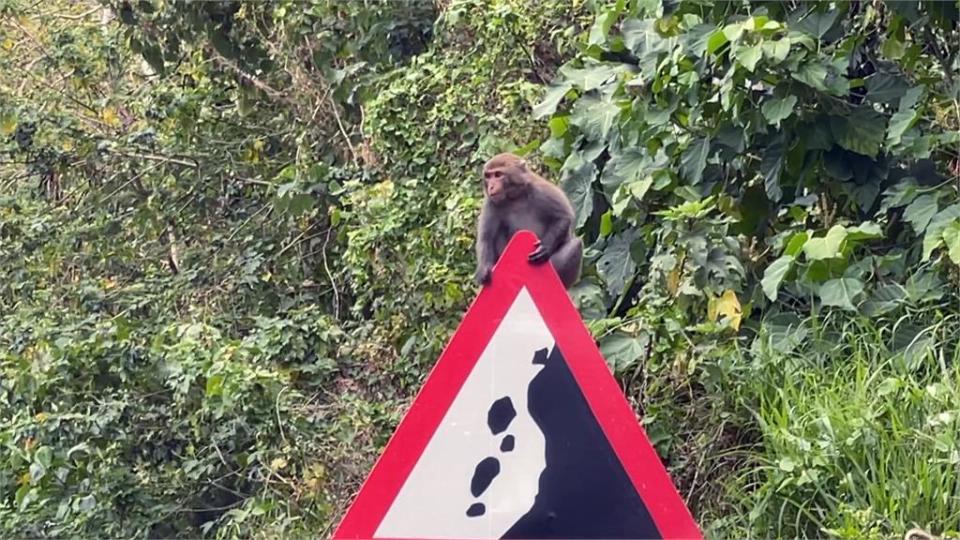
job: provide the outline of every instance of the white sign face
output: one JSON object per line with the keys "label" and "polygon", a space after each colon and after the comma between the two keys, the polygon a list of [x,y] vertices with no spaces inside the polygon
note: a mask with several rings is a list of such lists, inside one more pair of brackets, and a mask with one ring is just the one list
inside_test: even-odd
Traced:
{"label": "white sign face", "polygon": [[376,536],[386,538],[441,538],[484,539],[500,538],[533,506],[540,475],[546,466],[545,437],[530,415],[527,401],[530,382],[544,366],[532,363],[536,351],[553,348],[554,340],[526,288],[522,288],[443,419],[376,531]]}

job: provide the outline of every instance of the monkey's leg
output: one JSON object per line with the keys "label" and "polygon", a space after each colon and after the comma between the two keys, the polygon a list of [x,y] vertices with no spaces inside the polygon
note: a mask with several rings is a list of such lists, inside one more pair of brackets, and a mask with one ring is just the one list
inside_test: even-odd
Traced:
{"label": "monkey's leg", "polygon": [[577,236],[572,236],[567,242],[561,245],[551,257],[550,260],[564,285],[567,288],[571,287],[579,278],[581,270],[582,260],[582,242]]}

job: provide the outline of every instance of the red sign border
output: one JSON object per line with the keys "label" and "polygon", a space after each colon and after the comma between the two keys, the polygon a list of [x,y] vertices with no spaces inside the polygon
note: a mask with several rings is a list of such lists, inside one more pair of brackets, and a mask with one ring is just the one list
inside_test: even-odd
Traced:
{"label": "red sign border", "polygon": [[550,264],[532,265],[527,260],[537,236],[522,230],[512,238],[493,272],[491,283],[484,287],[472,304],[339,525],[332,539],[375,539],[374,534],[486,346],[522,288],[526,287],[559,348],[594,415],[649,512],[663,538],[702,539],[702,534],[638,421],[555,271]]}

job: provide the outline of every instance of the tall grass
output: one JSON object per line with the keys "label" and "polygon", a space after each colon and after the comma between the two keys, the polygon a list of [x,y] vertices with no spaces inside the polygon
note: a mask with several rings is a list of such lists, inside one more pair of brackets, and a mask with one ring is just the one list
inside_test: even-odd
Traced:
{"label": "tall grass", "polygon": [[960,317],[953,313],[926,325],[905,319],[899,321],[839,320],[774,321],[764,326],[750,350],[742,351],[740,361],[749,366],[726,382],[733,401],[726,405],[738,409],[752,443],[737,452],[743,457],[725,482],[724,516],[706,524],[708,536],[766,538],[902,538],[906,531],[917,526],[934,534],[957,537],[960,524]]}

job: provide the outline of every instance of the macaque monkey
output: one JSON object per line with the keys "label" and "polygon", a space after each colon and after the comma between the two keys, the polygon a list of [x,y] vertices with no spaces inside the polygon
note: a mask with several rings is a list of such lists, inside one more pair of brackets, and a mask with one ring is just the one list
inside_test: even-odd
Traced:
{"label": "macaque monkey", "polygon": [[558,187],[529,170],[524,160],[514,154],[504,153],[495,156],[486,163],[483,170],[483,186],[485,198],[479,217],[476,246],[478,263],[475,278],[479,284],[489,284],[492,269],[515,232],[526,230],[533,232],[538,238],[534,251],[527,257],[532,264],[540,264],[549,260],[553,265],[565,287],[569,289],[580,278],[583,242],[573,234],[574,211],[564,192]]}

